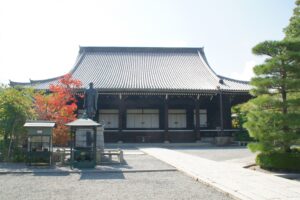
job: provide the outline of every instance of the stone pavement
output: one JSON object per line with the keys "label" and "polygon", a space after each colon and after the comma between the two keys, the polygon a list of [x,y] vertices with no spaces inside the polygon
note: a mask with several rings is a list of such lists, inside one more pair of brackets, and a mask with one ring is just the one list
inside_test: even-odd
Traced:
{"label": "stone pavement", "polygon": [[169,149],[178,151],[184,153],[197,156],[203,158],[210,160],[222,162],[225,162],[234,163],[242,167],[249,166],[255,164],[255,160],[256,154],[250,151],[247,147],[233,146],[215,147],[217,146],[209,146],[205,147],[183,147],[167,148]]}
{"label": "stone pavement", "polygon": [[179,170],[200,181],[211,185],[239,199],[246,200],[286,200],[300,200],[300,182],[294,181],[247,169],[242,168],[238,165],[232,164],[234,163],[219,162],[198,157],[199,156],[190,155],[176,151],[162,148],[140,148],[140,150],[175,167]]}

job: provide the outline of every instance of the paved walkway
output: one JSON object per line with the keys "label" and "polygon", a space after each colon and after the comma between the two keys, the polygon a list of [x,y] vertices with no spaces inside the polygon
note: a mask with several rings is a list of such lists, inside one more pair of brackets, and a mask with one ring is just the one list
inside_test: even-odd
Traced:
{"label": "paved walkway", "polygon": [[251,152],[247,147],[234,146],[218,147],[215,146],[211,147],[207,146],[209,147],[191,147],[167,148],[169,149],[196,156],[210,160],[221,162],[224,162],[233,163],[242,167],[243,167],[255,164],[255,160],[256,154]]}
{"label": "paved walkway", "polygon": [[218,162],[171,150],[162,148],[141,148],[142,151],[171,165],[198,180],[209,184],[240,199],[247,200],[296,200],[300,200],[300,183],[295,181],[290,180],[251,170],[242,168],[240,166],[230,163],[222,162]]}

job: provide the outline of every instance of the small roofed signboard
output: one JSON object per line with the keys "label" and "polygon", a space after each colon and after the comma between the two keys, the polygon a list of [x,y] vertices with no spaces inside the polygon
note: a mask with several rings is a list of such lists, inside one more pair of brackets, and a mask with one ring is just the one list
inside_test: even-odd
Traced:
{"label": "small roofed signboard", "polygon": [[28,132],[28,147],[27,156],[28,164],[30,165],[34,164],[36,165],[47,164],[51,165],[52,150],[52,133],[53,129],[55,126],[55,122],[49,121],[27,121],[24,125]]}
{"label": "small roofed signboard", "polygon": [[55,122],[49,121],[27,121],[24,125],[24,127],[26,127],[28,131],[28,135],[51,135],[52,133],[52,128],[56,127],[55,126]]}

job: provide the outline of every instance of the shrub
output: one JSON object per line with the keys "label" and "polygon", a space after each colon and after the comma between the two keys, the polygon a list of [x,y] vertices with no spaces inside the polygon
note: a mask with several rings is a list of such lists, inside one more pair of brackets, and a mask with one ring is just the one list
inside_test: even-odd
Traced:
{"label": "shrub", "polygon": [[248,131],[244,130],[243,130],[236,132],[234,135],[235,142],[236,141],[254,141],[253,138],[250,137],[248,133]]}
{"label": "shrub", "polygon": [[296,151],[288,153],[286,152],[276,152],[260,153],[256,158],[256,162],[260,167],[264,169],[277,170],[291,171],[300,172],[300,152]]}
{"label": "shrub", "polygon": [[15,148],[12,153],[12,161],[15,162],[25,162],[26,160],[26,149],[19,148]]}
{"label": "shrub", "polygon": [[1,163],[4,159],[3,150],[4,152],[4,141],[0,139],[0,161]]}
{"label": "shrub", "polygon": [[32,164],[41,163],[48,163],[49,162],[49,158],[47,157],[33,157],[35,156],[31,157],[30,160],[27,156],[26,158],[26,161],[32,163]]}

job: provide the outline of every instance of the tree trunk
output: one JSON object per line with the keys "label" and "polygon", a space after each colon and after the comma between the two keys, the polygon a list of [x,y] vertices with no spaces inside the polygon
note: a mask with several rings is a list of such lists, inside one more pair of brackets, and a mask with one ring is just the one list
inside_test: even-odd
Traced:
{"label": "tree trunk", "polygon": [[281,86],[281,91],[282,101],[283,103],[282,112],[284,115],[287,114],[288,110],[287,112],[287,98],[286,83],[285,83],[287,76],[287,74],[284,68],[281,73],[282,79],[284,81],[282,85]]}
{"label": "tree trunk", "polygon": [[10,141],[8,151],[8,155],[7,156],[10,161],[11,151],[12,143],[14,132],[16,121],[17,120],[14,120],[11,133],[10,134]]}
{"label": "tree trunk", "polygon": [[[282,113],[285,117],[288,113],[287,98],[286,84],[287,74],[284,68],[281,73],[282,79],[284,81],[281,86],[281,96],[283,105],[282,106]],[[284,144],[283,148],[285,152],[289,152],[291,151],[290,146],[285,143]],[[283,125],[283,130],[285,134],[288,134],[289,132],[289,128],[286,124],[288,123],[285,123],[284,127]]]}
{"label": "tree trunk", "polygon": [[288,112],[287,107],[287,93],[284,85],[281,92],[281,93],[283,105],[282,110],[282,112],[285,116]]}
{"label": "tree trunk", "polygon": [[4,131],[4,139],[5,143],[6,143],[8,139],[8,135],[7,131]]}

